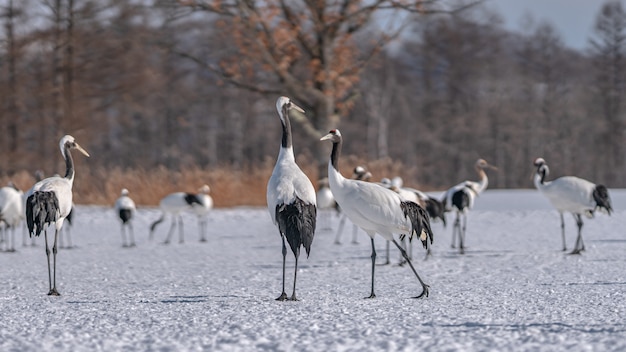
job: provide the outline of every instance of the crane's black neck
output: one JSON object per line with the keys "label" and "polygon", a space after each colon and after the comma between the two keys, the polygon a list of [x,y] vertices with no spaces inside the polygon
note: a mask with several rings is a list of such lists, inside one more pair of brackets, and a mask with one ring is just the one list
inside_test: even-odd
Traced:
{"label": "crane's black neck", "polygon": [[63,155],[65,159],[66,163],[66,169],[65,178],[69,178],[67,179],[73,180],[74,176],[74,168],[73,159],[71,155],[70,150],[69,144],[65,144],[64,147]]}
{"label": "crane's black neck", "polygon": [[289,117],[289,109],[288,109],[285,104],[282,108],[282,116],[283,118],[281,119],[283,132],[282,134],[282,138],[281,145],[283,148],[291,148],[292,146],[292,135],[290,122]]}
{"label": "crane's black neck", "polygon": [[540,183],[543,184],[545,183],[546,173],[547,175],[546,168],[542,167],[539,171],[540,175]]}
{"label": "crane's black neck", "polygon": [[342,144],[342,140],[340,136],[339,141],[333,142],[333,146],[331,154],[331,163],[334,168],[339,172],[338,161],[339,163],[339,157],[341,153]]}

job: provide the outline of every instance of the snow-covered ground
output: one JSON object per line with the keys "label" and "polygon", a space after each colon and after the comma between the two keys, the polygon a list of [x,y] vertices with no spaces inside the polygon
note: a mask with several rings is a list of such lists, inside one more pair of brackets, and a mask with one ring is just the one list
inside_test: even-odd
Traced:
{"label": "snow-covered ground", "polygon": [[[358,245],[351,244],[352,225],[345,225],[342,245],[333,244],[338,218],[332,217],[332,230],[322,230],[327,226],[320,218],[310,257],[301,256],[298,278],[298,302],[275,302],[281,288],[281,246],[279,236],[265,208],[216,209],[210,215],[209,242],[199,243],[197,221],[191,214],[185,215],[185,243],[161,244],[169,227],[169,220],[159,226],[153,242],[148,241],[148,225],[160,215],[157,209],[141,209],[134,222],[137,248],[122,248],[119,224],[111,207],[78,206],[72,231],[75,248],[58,251],[57,286],[61,297],[47,297],[48,285],[45,253],[42,238],[35,247],[22,247],[19,239],[16,253],[0,253],[0,351],[131,351],[140,350],[169,351],[206,350],[229,351],[375,351],[540,350],[609,351],[626,350],[626,190],[611,190],[615,212],[611,217],[599,213],[594,220],[585,219],[584,236],[587,249],[582,255],[573,256],[562,253],[558,214],[536,190],[503,191],[493,190],[481,195],[469,216],[466,255],[458,255],[450,246],[452,216],[446,229],[434,222],[435,240],[433,257],[423,261],[424,250],[415,244],[415,267],[430,287],[430,298],[412,299],[421,289],[407,266],[376,266],[376,299],[364,299],[370,288],[370,239],[361,231]],[[571,216],[566,217],[567,242],[571,249],[575,239],[575,224]],[[293,255],[288,254],[287,294],[291,294]],[[379,237],[376,242],[380,262],[384,255],[384,242]],[[398,262],[398,251],[392,250],[392,262]]]}

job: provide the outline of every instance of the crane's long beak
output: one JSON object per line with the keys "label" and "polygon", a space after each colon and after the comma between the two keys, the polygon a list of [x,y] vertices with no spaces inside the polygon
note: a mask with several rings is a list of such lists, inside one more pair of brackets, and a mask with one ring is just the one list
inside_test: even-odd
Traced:
{"label": "crane's long beak", "polygon": [[88,157],[90,157],[89,153],[84,149],[77,143],[75,143],[75,148],[83,154]]}
{"label": "crane's long beak", "polygon": [[292,102],[291,103],[291,108],[292,108],[304,114],[305,113],[304,109],[303,109]]}
{"label": "crane's long beak", "polygon": [[334,136],[330,133],[320,138],[320,141],[332,139],[331,138]]}

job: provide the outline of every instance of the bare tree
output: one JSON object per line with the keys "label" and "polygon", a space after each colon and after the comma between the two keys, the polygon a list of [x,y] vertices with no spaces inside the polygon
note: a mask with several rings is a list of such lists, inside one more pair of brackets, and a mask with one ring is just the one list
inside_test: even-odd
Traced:
{"label": "bare tree", "polygon": [[594,30],[595,38],[591,39],[591,47],[596,75],[595,86],[598,98],[601,105],[601,113],[604,118],[604,129],[597,143],[602,147],[601,168],[607,171],[606,182],[610,185],[617,183],[620,177],[624,175],[624,155],[622,146],[624,138],[624,121],[623,104],[626,80],[625,60],[626,50],[626,14],[620,1],[610,1],[605,3],[597,17]]}

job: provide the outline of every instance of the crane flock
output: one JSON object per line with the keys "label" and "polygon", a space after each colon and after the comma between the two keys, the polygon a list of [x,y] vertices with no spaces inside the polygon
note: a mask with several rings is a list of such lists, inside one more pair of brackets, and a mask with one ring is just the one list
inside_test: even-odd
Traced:
{"label": "crane flock", "polygon": [[[296,286],[300,251],[303,247],[309,257],[316,229],[318,210],[333,209],[342,216],[334,243],[339,244],[346,217],[354,224],[353,243],[356,243],[356,229],[360,228],[370,237],[371,251],[371,290],[368,298],[375,298],[375,271],[377,255],[374,240],[377,234],[387,241],[387,264],[389,260],[389,242],[394,244],[420,284],[422,290],[415,298],[429,297],[430,287],[421,278],[412,262],[410,242],[417,237],[430,256],[434,236],[431,226],[431,220],[439,220],[446,226],[445,212],[456,212],[452,233],[452,248],[456,248],[457,239],[460,254],[465,253],[467,216],[477,198],[488,186],[487,169],[498,170],[483,159],[478,159],[474,165],[479,181],[463,181],[445,191],[441,200],[414,188],[404,187],[401,178],[384,179],[379,183],[368,181],[373,175],[362,166],[356,167],[351,178],[345,178],[338,169],[343,141],[342,133],[335,128],[319,140],[333,142],[328,165],[328,177],[319,181],[317,194],[312,183],[295,161],[290,113],[304,114],[304,110],[287,97],[281,95],[276,102],[276,108],[281,122],[282,132],[279,151],[273,171],[268,181],[266,197],[270,218],[278,230],[282,245],[282,290],[276,301],[297,301]],[[39,237],[43,231],[48,268],[49,290],[47,295],[60,296],[56,284],[57,243],[65,225],[71,221],[73,202],[72,190],[75,173],[71,150],[76,150],[86,156],[91,156],[69,134],[60,139],[59,145],[66,167],[65,175],[39,179],[25,194],[11,183],[0,190],[0,229],[5,231],[0,239],[5,252],[15,252],[15,231],[24,219],[30,238]],[[549,170],[547,162],[542,157],[533,161],[535,186],[560,214],[562,249],[566,250],[564,213],[571,213],[576,221],[578,231],[572,254],[580,254],[585,248],[582,236],[583,216],[593,218],[596,211],[612,214],[613,210],[607,187],[573,176],[564,176],[548,181]],[[201,242],[207,242],[208,221],[207,216],[213,207],[209,185],[203,185],[196,193],[174,192],[163,197],[159,204],[161,215],[150,227],[149,239],[153,238],[157,226],[169,215],[172,221],[164,243],[169,243],[177,224],[180,244],[184,242],[182,214],[188,211],[197,216]],[[138,210],[127,189],[123,188],[113,207],[121,223],[122,247],[128,248],[136,246],[132,222]],[[285,289],[286,277],[287,243],[295,259],[292,294],[288,296]],[[47,231],[52,225],[56,231],[50,251]],[[409,248],[404,244],[405,238],[409,238]]]}

